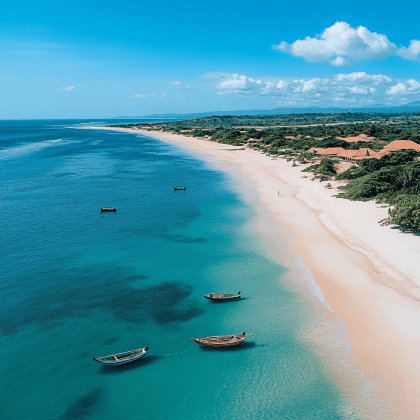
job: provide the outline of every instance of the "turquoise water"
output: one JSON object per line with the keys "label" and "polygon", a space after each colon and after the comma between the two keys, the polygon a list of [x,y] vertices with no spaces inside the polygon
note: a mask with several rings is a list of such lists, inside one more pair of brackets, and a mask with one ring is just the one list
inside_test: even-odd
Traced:
{"label": "turquoise water", "polygon": [[[96,130],[76,130],[77,121],[2,121],[0,127],[2,273],[0,300],[0,345],[2,350],[0,407],[3,419],[65,420],[78,419],[344,419],[348,405],[313,344],[305,339],[305,330],[317,315],[316,310],[288,279],[288,270],[268,258],[252,222],[258,217],[256,209],[239,194],[237,184],[227,175],[178,148],[144,136]],[[199,348],[190,338],[210,335],[238,333],[255,332],[255,336],[238,348],[221,350]],[[91,358],[149,345],[149,353],[138,362],[116,368],[105,368]],[[245,299],[227,304],[212,303],[203,298],[204,293],[222,290],[241,290]],[[116,206],[117,213],[100,213],[99,206]],[[186,191],[173,191],[172,186],[188,186]]]}

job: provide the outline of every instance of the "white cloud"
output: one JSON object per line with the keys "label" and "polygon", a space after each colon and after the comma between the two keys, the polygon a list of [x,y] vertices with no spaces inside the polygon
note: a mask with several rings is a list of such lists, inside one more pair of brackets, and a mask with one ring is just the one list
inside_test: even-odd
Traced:
{"label": "white cloud", "polygon": [[398,51],[397,55],[398,55],[407,60],[419,60],[420,56],[420,41],[418,40],[411,40],[409,46],[407,47],[401,47]]}
{"label": "white cloud", "polygon": [[407,82],[409,86],[408,90],[411,92],[416,92],[420,91],[420,82],[414,79],[408,79]]}
{"label": "white cloud", "polygon": [[130,98],[148,98],[156,96],[153,94],[143,93],[145,94],[136,94],[130,95]]}
{"label": "white cloud", "polygon": [[365,104],[386,102],[390,100],[390,95],[401,101],[410,95],[413,101],[415,95],[420,98],[420,82],[415,79],[396,79],[386,75],[378,74],[370,75],[364,72],[353,72],[347,74],[341,73],[331,78],[317,78],[288,80],[266,81],[259,79],[250,78],[244,75],[233,74],[228,78],[223,78],[216,87],[218,94],[245,96],[270,96],[278,98],[279,103],[286,104],[304,104],[308,105],[320,103],[326,104],[338,102],[352,104],[357,103],[361,105]]}
{"label": "white cloud", "polygon": [[333,78],[337,81],[340,82],[353,84],[354,83],[370,84],[375,85],[379,85],[392,84],[392,79],[388,76],[380,74],[370,75],[365,72],[354,72],[347,74],[338,74]]}
{"label": "white cloud", "polygon": [[367,95],[369,91],[371,90],[366,87],[354,86],[355,87],[347,88],[347,90],[353,94],[358,95]]}
{"label": "white cloud", "polygon": [[398,96],[413,94],[420,94],[420,82],[414,79],[409,79],[407,80],[401,83],[401,81],[396,84],[387,90],[387,95]]}
{"label": "white cloud", "polygon": [[273,45],[273,48],[281,51],[286,52],[298,57],[302,57],[309,62],[328,62],[334,66],[349,66],[353,61],[360,60],[371,60],[375,59],[380,60],[397,55],[408,60],[414,60],[419,59],[420,51],[420,41],[411,39],[409,47],[398,47],[389,40],[387,36],[376,32],[369,31],[366,27],[362,26],[355,28],[345,22],[337,22],[333,25],[324,29],[322,33],[314,37],[307,36],[303,39],[298,39],[290,44],[284,41],[277,45]]}
{"label": "white cloud", "polygon": [[220,92],[227,91],[236,93],[240,93],[245,95],[249,94],[253,95],[257,91],[259,95],[270,94],[274,88],[275,90],[273,83],[269,82],[264,82],[247,77],[243,75],[233,74],[231,77],[224,80],[219,83],[218,88]]}
{"label": "white cloud", "polygon": [[289,82],[280,80],[277,85],[277,89],[280,90],[286,90],[288,85],[289,85]]}
{"label": "white cloud", "polygon": [[407,91],[407,87],[405,83],[401,82],[398,82],[397,84],[388,89],[386,93],[389,95],[398,95],[402,94],[405,95]]}
{"label": "white cloud", "polygon": [[340,56],[339,56],[334,59],[330,61],[330,64],[334,66],[341,67],[346,67],[350,66],[350,62],[346,59]]}
{"label": "white cloud", "polygon": [[181,85],[182,82],[180,81],[174,81],[176,82],[172,82],[172,84],[177,86]]}
{"label": "white cloud", "polygon": [[62,91],[73,91],[75,88],[75,86],[66,86],[68,87],[63,87],[57,88],[57,90]]}

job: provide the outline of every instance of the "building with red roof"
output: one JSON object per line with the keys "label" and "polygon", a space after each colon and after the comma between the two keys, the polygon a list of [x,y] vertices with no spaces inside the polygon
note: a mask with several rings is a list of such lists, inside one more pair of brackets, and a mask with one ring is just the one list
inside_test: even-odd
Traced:
{"label": "building with red roof", "polygon": [[344,148],[340,147],[331,147],[326,149],[325,154],[327,156],[335,156],[344,151]]}
{"label": "building with red roof", "polygon": [[383,156],[382,155],[369,148],[362,148],[358,150],[345,150],[336,156],[344,160],[349,161],[355,161],[363,159],[370,159],[372,158],[379,159]]}
{"label": "building with red roof", "polygon": [[395,140],[390,143],[384,147],[384,151],[395,152],[395,151],[406,150],[415,150],[420,151],[420,144],[413,142],[415,141],[407,140]]}

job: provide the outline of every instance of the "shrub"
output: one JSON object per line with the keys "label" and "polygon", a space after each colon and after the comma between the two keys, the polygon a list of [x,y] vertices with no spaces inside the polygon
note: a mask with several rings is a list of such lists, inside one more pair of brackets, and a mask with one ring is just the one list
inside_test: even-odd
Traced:
{"label": "shrub", "polygon": [[338,162],[334,160],[327,158],[322,158],[320,163],[318,164],[312,165],[307,168],[304,169],[303,172],[308,172],[312,171],[326,175],[332,176],[336,174],[336,172],[334,166]]}
{"label": "shrub", "polygon": [[359,178],[369,173],[368,172],[365,168],[358,167],[354,165],[352,167],[337,176],[336,180],[351,180]]}
{"label": "shrub", "polygon": [[391,212],[392,222],[399,225],[412,227],[416,228],[420,228],[420,195],[400,195],[395,203],[395,208]]}
{"label": "shrub", "polygon": [[322,148],[337,147],[341,147],[345,149],[349,146],[349,143],[343,140],[335,139],[324,139],[319,142],[318,147]]}

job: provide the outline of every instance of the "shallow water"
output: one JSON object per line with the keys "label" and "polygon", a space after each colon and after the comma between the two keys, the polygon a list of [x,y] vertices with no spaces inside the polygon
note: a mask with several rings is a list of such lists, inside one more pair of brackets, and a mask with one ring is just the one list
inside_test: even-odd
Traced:
{"label": "shallow water", "polygon": [[[299,287],[294,287],[288,269],[270,259],[252,222],[258,217],[256,208],[240,194],[238,184],[227,174],[171,145],[140,135],[112,132],[74,129],[79,121],[4,121],[0,123],[1,213],[0,226],[2,234],[0,301],[0,343],[4,359],[0,366],[2,419],[168,419],[356,419],[355,415],[348,415],[350,407],[313,342],[306,338],[307,329],[326,307],[307,300]],[[243,331],[257,333],[239,348],[216,350],[197,347],[189,338],[209,335],[239,333]],[[115,368],[105,368],[91,358],[149,345],[149,353],[138,362]],[[205,292],[242,290],[242,301],[217,304],[204,299]],[[100,213],[99,206],[116,206],[117,213]],[[186,185],[186,191],[173,191],[173,187]]]}

